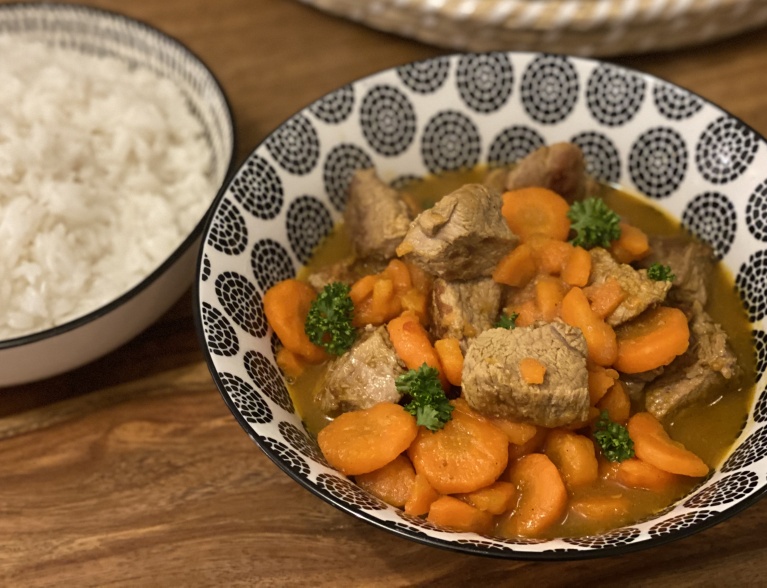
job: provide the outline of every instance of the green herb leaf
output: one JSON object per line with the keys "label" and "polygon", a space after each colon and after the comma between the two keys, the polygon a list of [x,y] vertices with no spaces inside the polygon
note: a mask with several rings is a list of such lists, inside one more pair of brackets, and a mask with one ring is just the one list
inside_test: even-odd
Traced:
{"label": "green herb leaf", "polygon": [[511,330],[516,327],[516,321],[519,315],[515,312],[508,313],[504,312],[500,316],[495,324],[495,328],[505,328]]}
{"label": "green herb leaf", "polygon": [[416,417],[417,424],[434,431],[441,429],[452,417],[453,406],[449,403],[441,384],[438,370],[424,363],[416,370],[410,370],[396,379],[395,384],[398,391],[403,394],[410,396],[411,400],[404,407],[408,412]]}
{"label": "green herb leaf", "polygon": [[354,310],[353,302],[349,296],[350,287],[340,282],[335,282],[327,285],[312,303],[305,322],[305,331],[310,340],[315,344],[323,347],[330,353],[334,355],[341,355],[351,348],[356,336],[352,323]]}
{"label": "green herb leaf", "polygon": [[620,224],[620,217],[606,205],[601,198],[592,197],[572,204],[568,213],[568,217],[571,221],[571,229],[575,231],[576,235],[570,242],[574,245],[589,249],[597,246],[604,247],[609,247],[611,242],[619,238],[621,234]]}
{"label": "green herb leaf", "polygon": [[647,271],[647,277],[655,281],[673,281],[677,277],[673,273],[669,265],[663,265],[657,262],[652,264]]}
{"label": "green herb leaf", "polygon": [[633,440],[631,439],[625,426],[610,420],[607,410],[601,412],[600,417],[596,424],[596,429],[594,437],[600,447],[605,458],[612,462],[620,462],[635,456]]}

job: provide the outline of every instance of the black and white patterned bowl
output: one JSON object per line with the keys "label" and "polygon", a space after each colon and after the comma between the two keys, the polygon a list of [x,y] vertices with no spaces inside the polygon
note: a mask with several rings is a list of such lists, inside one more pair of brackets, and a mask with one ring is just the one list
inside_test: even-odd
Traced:
{"label": "black and white patterned bowl", "polygon": [[230,108],[223,90],[213,74],[203,62],[178,41],[148,25],[120,14],[84,6],[49,3],[32,4],[20,3],[0,5],[0,37],[15,40],[44,42],[50,45],[90,56],[107,56],[117,59],[131,67],[145,68],[174,83],[187,99],[190,109],[202,125],[212,155],[208,173],[214,186],[209,195],[204,212],[185,238],[162,263],[128,291],[87,314],[43,331],[0,341],[0,387],[17,385],[66,372],[106,354],[131,339],[159,318],[192,284],[206,214],[212,206],[217,192],[234,169],[235,130]]}
{"label": "black and white patterned bowl", "polygon": [[[435,546],[469,553],[521,559],[576,559],[631,551],[676,539],[716,524],[758,500],[767,486],[767,395],[763,376],[767,362],[767,336],[763,323],[767,306],[767,141],[741,122],[700,97],[654,77],[598,61],[536,53],[493,53],[448,56],[402,66],[370,76],[326,95],[282,124],[253,151],[220,196],[206,228],[195,295],[197,327],[215,383],[240,425],[280,468],[320,498],[360,519],[404,537]],[[349,179],[354,169],[373,165],[390,182],[483,163],[501,164],[519,159],[540,145],[569,140],[583,147],[591,175],[645,194],[709,243],[734,274],[752,324],[758,355],[756,399],[737,443],[722,464],[705,483],[657,517],[597,536],[541,541],[504,540],[472,534],[448,532],[384,504],[329,467],[296,412],[274,357],[274,337],[264,318],[261,295],[276,282],[293,276],[342,214]]]}

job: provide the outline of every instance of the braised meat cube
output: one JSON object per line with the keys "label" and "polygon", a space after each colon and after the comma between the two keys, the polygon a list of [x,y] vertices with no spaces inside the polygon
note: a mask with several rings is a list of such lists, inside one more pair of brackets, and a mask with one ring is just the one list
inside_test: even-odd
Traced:
{"label": "braised meat cube", "polygon": [[498,194],[479,184],[467,184],[440,199],[433,207],[419,214],[412,223],[404,239],[397,249],[397,254],[406,261],[414,263],[428,273],[446,280],[469,280],[481,277],[489,277],[500,259],[517,244],[518,238],[509,228],[501,214],[501,201]]}
{"label": "braised meat cube", "polygon": [[599,285],[610,279],[616,279],[627,296],[620,304],[606,319],[607,323],[614,327],[624,323],[638,316],[645,310],[663,301],[672,284],[667,281],[657,281],[650,279],[647,275],[647,270],[638,270],[627,264],[622,264],[616,261],[609,252],[602,248],[596,247],[589,251],[592,259],[592,270],[589,285]]}
{"label": "braised meat cube", "polygon": [[382,402],[398,402],[401,396],[396,388],[395,381],[398,376],[406,372],[391,344],[386,328],[382,326],[366,330],[347,353],[330,361],[314,399],[324,413],[333,416],[353,410],[365,409]]}
{"label": "braised meat cube", "polygon": [[534,151],[522,159],[518,163],[508,174],[505,184],[506,191],[533,186],[545,187],[555,192],[570,202],[583,198],[588,180],[585,171],[585,161],[581,149],[573,143],[557,143],[550,146],[544,146]]}
{"label": "braised meat cube", "polygon": [[350,257],[318,269],[307,276],[306,279],[311,286],[319,292],[327,285],[334,282],[340,282],[351,285],[357,280],[365,275],[378,273],[386,267],[385,261],[381,260],[360,260],[354,257]]}
{"label": "braised meat cube", "polygon": [[433,335],[437,338],[453,337],[459,340],[464,351],[472,339],[481,333],[493,327],[500,311],[502,287],[490,278],[482,278],[466,281],[449,281],[439,278],[433,282],[431,306],[431,326]]}
{"label": "braised meat cube", "polygon": [[374,169],[357,170],[350,182],[349,197],[344,213],[344,221],[350,236],[353,249],[357,256],[363,258],[388,259],[394,257],[396,248],[400,243],[408,230],[411,218],[408,206],[397,190],[393,189],[378,177]]}
{"label": "braised meat cube", "polygon": [[[586,421],[589,411],[589,402],[586,342],[581,331],[562,322],[557,321],[540,326],[521,327],[511,330],[499,328],[487,330],[474,339],[466,354],[462,376],[463,396],[474,409],[486,415],[518,419],[545,427],[555,427]],[[520,362],[527,358],[533,358],[546,367],[543,384],[528,384],[520,375]]]}
{"label": "braised meat cube", "polygon": [[699,401],[706,400],[714,388],[718,388],[721,383],[734,377],[740,372],[737,359],[730,346],[725,332],[703,309],[699,302],[694,302],[691,307],[692,317],[690,323],[691,341],[687,352],[665,368],[662,375],[645,386],[645,408],[660,420],[673,416],[677,411]]}

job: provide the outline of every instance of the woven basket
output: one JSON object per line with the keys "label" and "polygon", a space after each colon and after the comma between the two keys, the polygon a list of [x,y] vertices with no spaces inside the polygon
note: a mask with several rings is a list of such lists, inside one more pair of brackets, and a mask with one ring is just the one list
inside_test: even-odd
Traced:
{"label": "woven basket", "polygon": [[529,50],[585,56],[601,56],[644,53],[695,45],[730,36],[767,23],[767,2],[763,0],[300,0],[321,10],[351,19],[380,30],[397,34],[442,47],[462,51]]}

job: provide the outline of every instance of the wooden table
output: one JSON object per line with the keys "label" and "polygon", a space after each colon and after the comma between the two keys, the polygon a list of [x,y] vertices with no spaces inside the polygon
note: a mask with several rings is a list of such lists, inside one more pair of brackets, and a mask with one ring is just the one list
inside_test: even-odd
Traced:
{"label": "wooden table", "polygon": [[[698,586],[767,585],[767,500],[710,530],[662,547],[620,557],[562,564],[503,561],[455,554],[402,540],[341,513],[294,483],[264,456],[235,422],[213,384],[202,355],[192,321],[191,295],[187,293],[160,321],[129,344],[102,359],[60,377],[0,391],[0,586],[44,586],[351,585],[533,585],[542,586],[649,585]],[[239,136],[238,162],[280,122],[323,93],[374,71],[446,51],[375,31],[288,0],[98,0],[93,3],[147,21],[188,44],[216,72],[231,100]],[[728,41],[671,53],[621,58],[617,61],[677,82],[722,105],[763,134],[767,134],[767,30],[761,29]]]}

